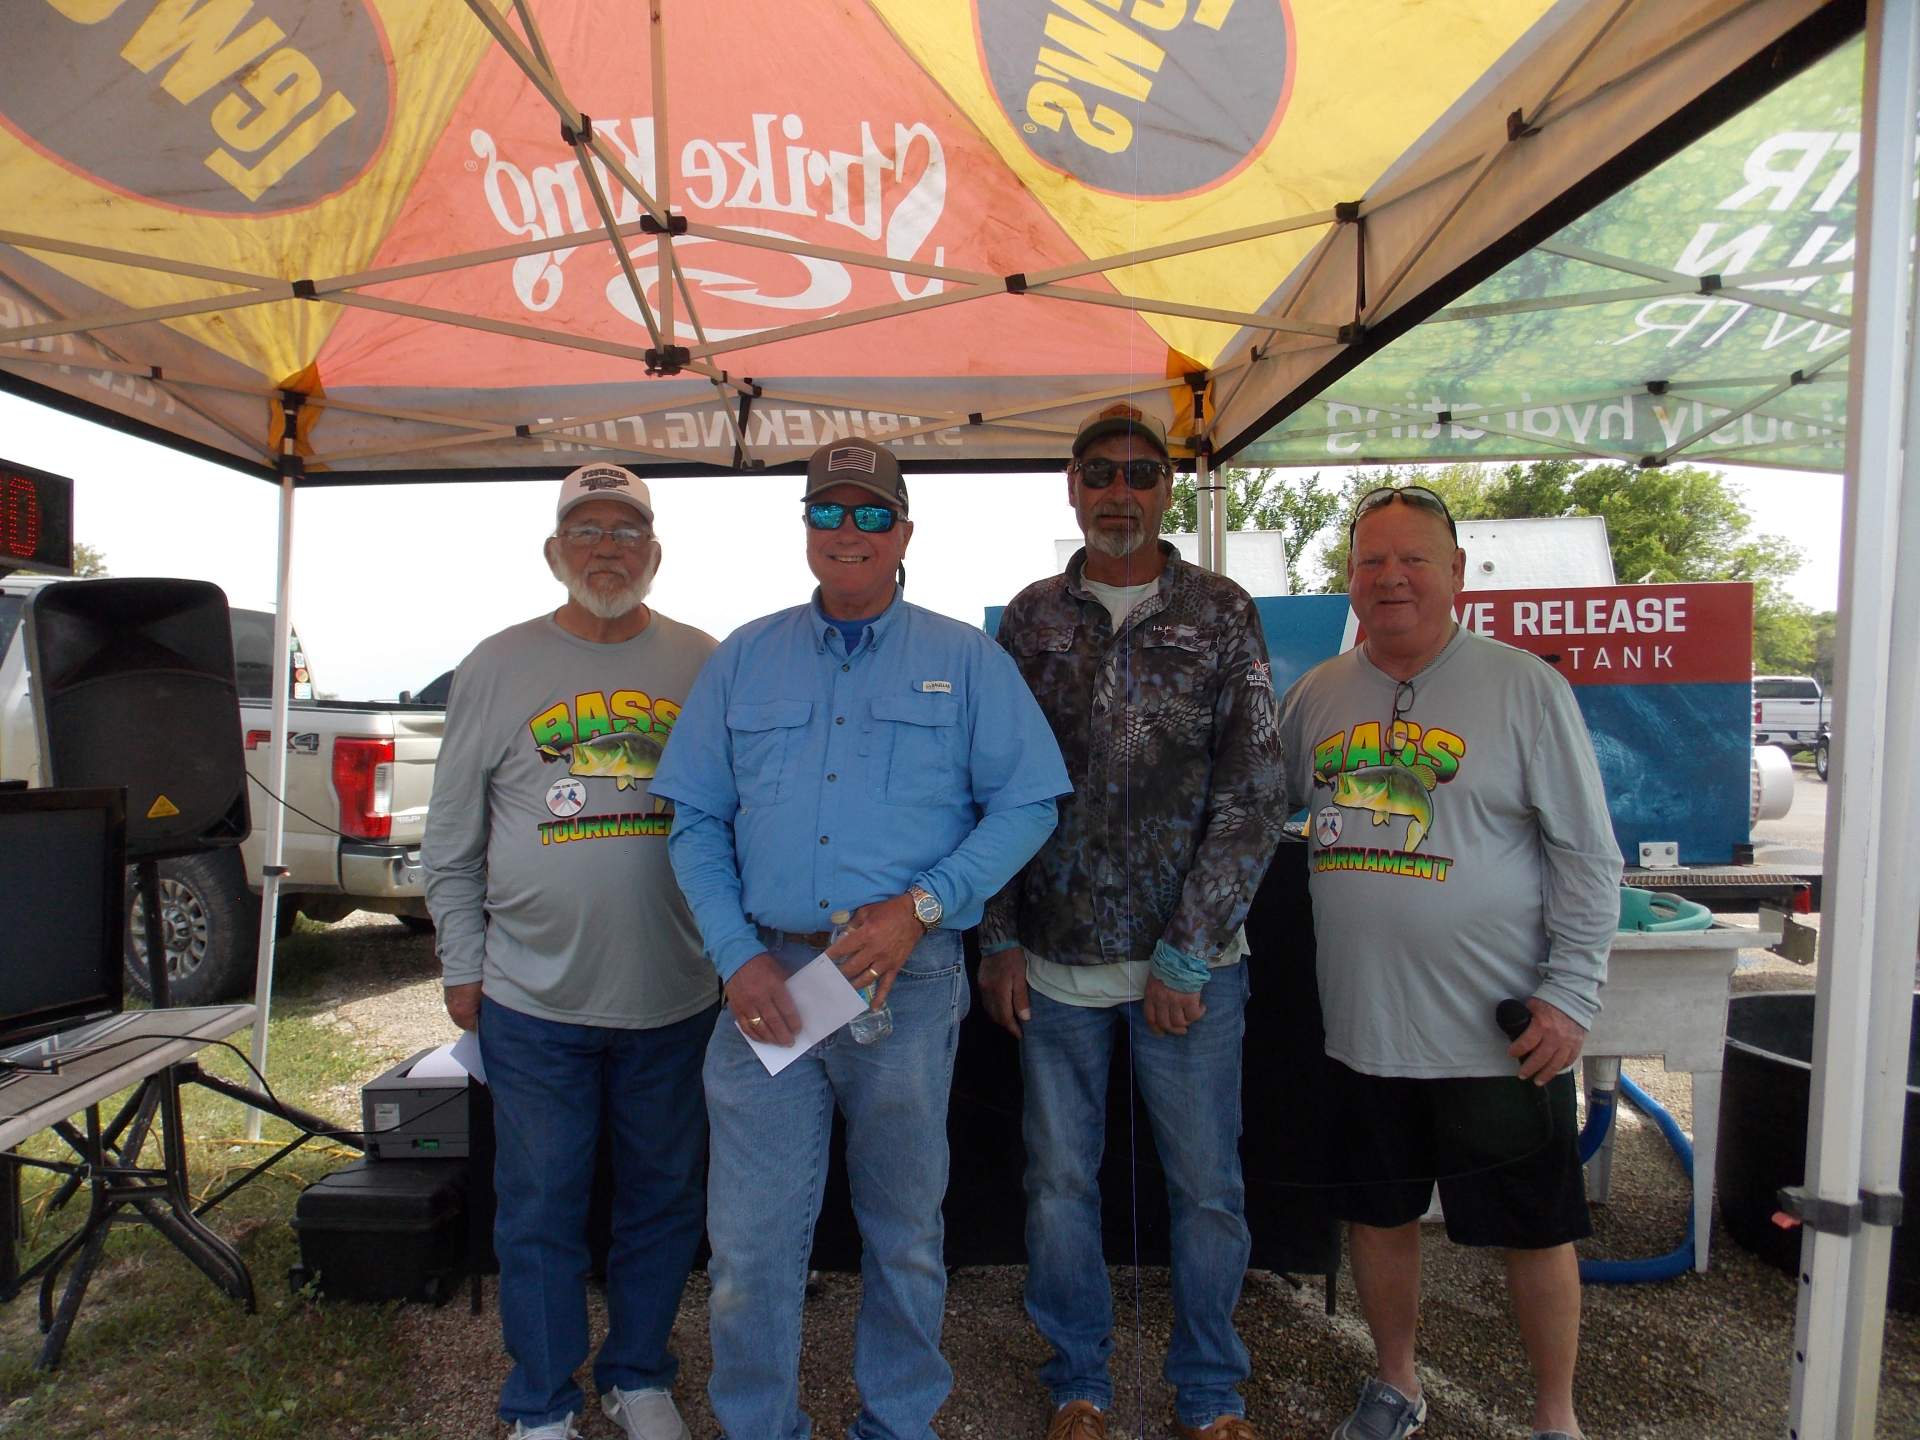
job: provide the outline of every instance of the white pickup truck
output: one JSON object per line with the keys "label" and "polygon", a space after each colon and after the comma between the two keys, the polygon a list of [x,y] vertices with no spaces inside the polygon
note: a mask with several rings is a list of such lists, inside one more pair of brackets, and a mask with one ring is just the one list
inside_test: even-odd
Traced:
{"label": "white pickup truck", "polygon": [[1824,696],[1818,680],[1810,676],[1756,675],[1752,681],[1753,709],[1753,744],[1758,745],[1772,744],[1790,752],[1815,749],[1823,730],[1831,721],[1831,700]]}
{"label": "white pickup truck", "polygon": [[[441,707],[314,700],[301,645],[294,639],[295,691],[289,710],[282,899],[278,914],[280,934],[290,933],[298,912],[325,923],[362,909],[393,913],[415,928],[428,929],[419,852],[445,714]],[[265,828],[276,800],[268,793],[274,616],[263,611],[230,610],[253,830],[241,847],[163,861],[160,866],[162,911],[173,1000],[177,1004],[202,1004],[250,992],[256,961]],[[0,778],[43,784],[21,619],[30,594],[53,581],[41,576],[0,573]],[[128,980],[144,994],[146,981],[144,901],[130,896]]]}

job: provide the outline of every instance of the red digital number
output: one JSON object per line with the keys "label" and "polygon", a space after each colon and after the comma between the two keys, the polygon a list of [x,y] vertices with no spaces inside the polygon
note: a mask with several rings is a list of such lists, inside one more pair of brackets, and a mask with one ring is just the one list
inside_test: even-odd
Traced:
{"label": "red digital number", "polygon": [[37,489],[27,478],[16,475],[8,477],[5,513],[5,539],[8,553],[16,557],[33,558],[37,552],[40,524],[40,508]]}

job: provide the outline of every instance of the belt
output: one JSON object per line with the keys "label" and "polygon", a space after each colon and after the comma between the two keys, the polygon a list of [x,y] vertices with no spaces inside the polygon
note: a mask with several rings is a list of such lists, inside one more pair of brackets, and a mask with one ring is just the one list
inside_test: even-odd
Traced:
{"label": "belt", "polygon": [[757,932],[763,943],[772,948],[787,944],[800,945],[819,951],[826,949],[831,942],[831,932],[823,931],[803,933],[787,932],[756,924]]}

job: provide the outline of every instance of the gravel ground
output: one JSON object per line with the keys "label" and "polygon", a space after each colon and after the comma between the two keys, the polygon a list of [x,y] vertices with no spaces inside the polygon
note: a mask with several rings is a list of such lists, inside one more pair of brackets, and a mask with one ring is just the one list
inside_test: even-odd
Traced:
{"label": "gravel ground", "polygon": [[[1710,1272],[1657,1285],[1587,1289],[1577,1399],[1590,1437],[1738,1437],[1780,1433],[1785,1425],[1795,1296],[1790,1278],[1761,1264],[1715,1226]],[[1524,1358],[1510,1322],[1497,1258],[1452,1247],[1435,1226],[1425,1236],[1421,1350],[1433,1440],[1523,1437],[1528,1388]],[[1318,1282],[1251,1273],[1237,1318],[1255,1365],[1246,1393],[1251,1415],[1265,1437],[1324,1436],[1341,1417],[1369,1367],[1371,1349],[1344,1269],[1331,1318]],[[1033,1372],[1045,1353],[1023,1312],[1017,1267],[980,1267],[953,1273],[943,1347],[955,1371],[955,1389],[937,1424],[946,1439],[1040,1436],[1047,1406]],[[362,914],[330,929],[341,950],[334,1021],[370,1048],[396,1058],[450,1037],[429,941],[406,936],[394,920]],[[398,1414],[376,1418],[424,1440],[496,1440],[493,1402],[505,1368],[490,1280],[479,1316],[459,1300],[443,1308],[406,1307],[402,1330],[422,1381]],[[1688,1202],[1688,1183],[1655,1126],[1628,1109],[1621,1115],[1610,1203],[1594,1207],[1596,1237],[1581,1249],[1588,1256],[1630,1258],[1668,1253],[1682,1238]],[[1171,1395],[1159,1378],[1170,1316],[1166,1270],[1116,1268],[1115,1434],[1159,1437],[1171,1434]],[[849,1368],[859,1285],[853,1276],[827,1275],[809,1305],[802,1379],[805,1403],[822,1438],[844,1434],[858,1407]],[[1885,1440],[1920,1436],[1920,1318],[1893,1313],[1888,1322],[1877,1434]],[[704,1275],[693,1276],[673,1338],[683,1367],[676,1395],[696,1437],[716,1433],[704,1393],[709,1369]],[[1690,1086],[1652,1064],[1629,1062],[1628,1072],[1691,1130]],[[1757,955],[1735,978],[1736,989],[1812,988],[1812,971]],[[584,1421],[584,1435],[604,1438],[614,1431],[595,1409]],[[596,1338],[605,1322],[596,1293],[592,1307]],[[344,1094],[339,1109],[356,1112],[357,1097]]]}

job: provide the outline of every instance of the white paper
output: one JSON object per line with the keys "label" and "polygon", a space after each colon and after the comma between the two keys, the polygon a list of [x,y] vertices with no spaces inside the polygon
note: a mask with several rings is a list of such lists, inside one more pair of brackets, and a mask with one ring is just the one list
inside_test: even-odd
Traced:
{"label": "white paper", "polygon": [[787,991],[801,1018],[801,1027],[792,1045],[772,1045],[741,1031],[771,1076],[778,1074],[820,1040],[842,1027],[867,1007],[867,1003],[843,976],[834,961],[823,952],[801,969],[786,977]]}
{"label": "white paper", "polygon": [[[464,1030],[449,1047],[443,1047],[447,1058],[451,1063],[483,1085],[487,1083],[477,1030]],[[442,1053],[437,1051],[432,1055],[423,1058],[422,1066]],[[419,1075],[424,1073],[421,1066],[416,1066],[412,1074]],[[456,1073],[453,1069],[439,1073]]]}
{"label": "white paper", "polygon": [[408,1072],[410,1078],[422,1079],[464,1077],[470,1073],[454,1053],[458,1041],[451,1041],[422,1056]]}

